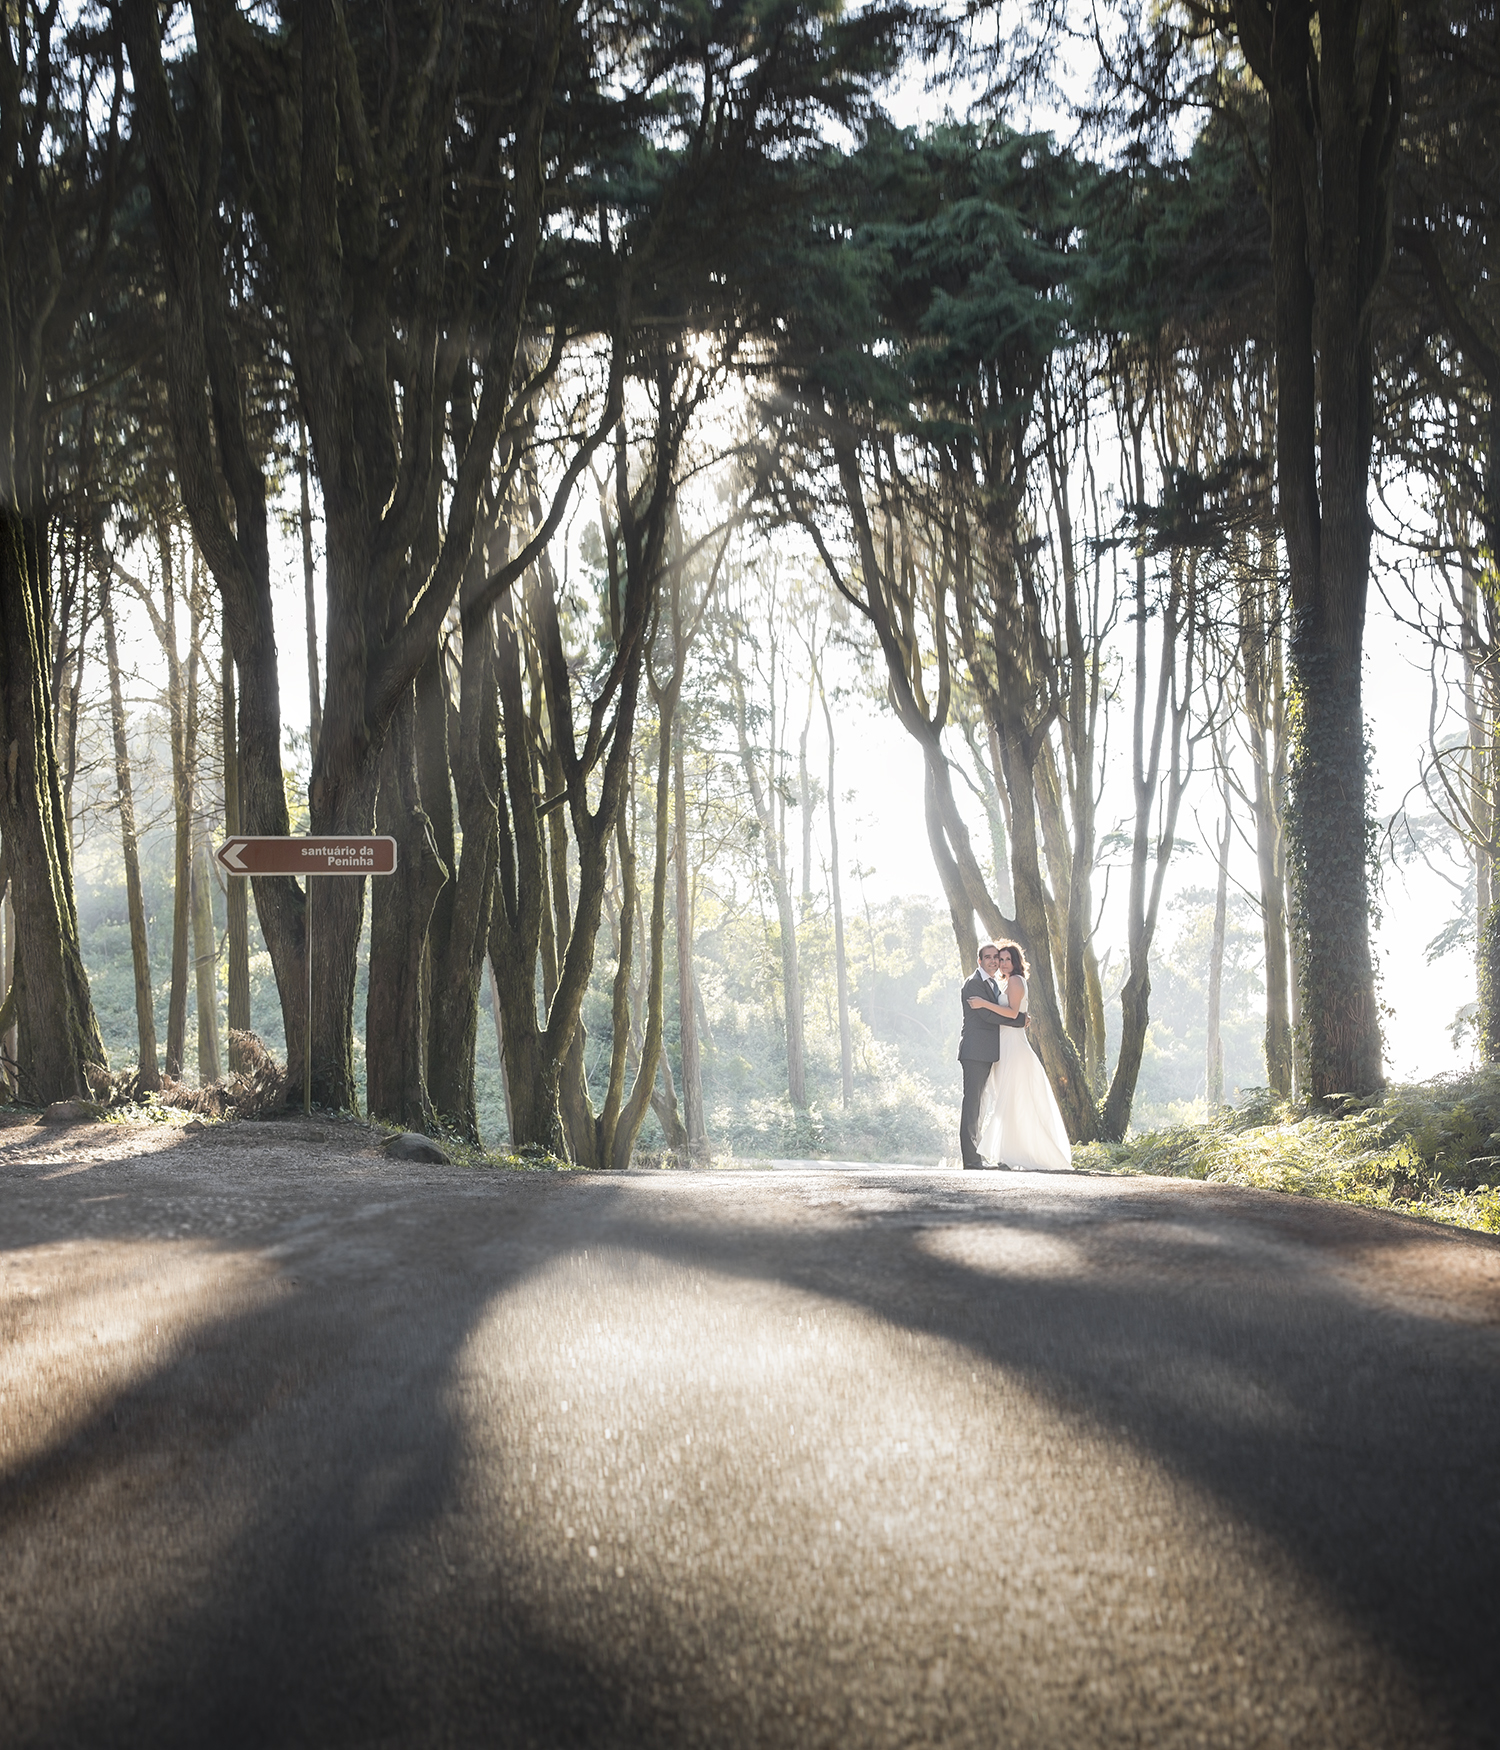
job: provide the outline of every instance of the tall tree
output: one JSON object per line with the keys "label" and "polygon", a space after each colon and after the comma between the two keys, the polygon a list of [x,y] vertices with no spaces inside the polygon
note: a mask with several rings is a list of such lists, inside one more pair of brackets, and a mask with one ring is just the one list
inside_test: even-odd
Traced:
{"label": "tall tree", "polygon": [[[220,204],[225,152],[225,91],[216,49],[220,30],[233,21],[220,12],[199,12],[190,79],[168,72],[161,46],[171,19],[145,0],[128,0],[118,9],[136,97],[132,131],[144,155],[165,290],[165,325],[161,353],[177,486],[197,543],[219,588],[225,635],[234,654],[238,682],[237,763],[241,830],[256,835],[286,836],[291,826],[282,769],[279,676],[271,591],[268,492],[263,462],[270,444],[262,333],[247,341],[243,319],[246,301],[232,296],[232,281],[243,291],[256,282],[246,214],[238,203]],[[304,898],[290,877],[255,877],[254,896],[280,999],[293,1078],[299,1087],[305,1024]]]}
{"label": "tall tree", "polygon": [[[226,915],[225,948],[227,961],[226,1026],[228,1037],[228,1065],[232,1074],[248,1067],[240,1038],[251,1032],[251,998],[249,972],[248,897],[244,880],[230,880],[226,885]],[[235,837],[241,832],[240,765],[238,750],[235,667],[228,637],[221,624],[220,722],[225,838]]]}
{"label": "tall tree", "polygon": [[83,15],[64,24],[56,7],[19,0],[0,27],[0,746],[7,750],[0,792],[0,835],[14,907],[14,975],[4,1003],[18,1025],[18,1094],[37,1104],[85,1094],[106,1059],[79,948],[69,835],[56,750],[50,643],[52,624],[48,480],[59,423],[58,390],[78,388],[75,329],[95,292],[114,219],[120,168],[123,87],[110,33]]}
{"label": "tall tree", "polygon": [[[173,922],[169,1001],[164,1070],[169,1079],[182,1076],[186,1039],[195,826],[195,785],[198,756],[198,706],[202,604],[196,554],[190,565],[175,547],[179,531],[174,528],[167,503],[158,504],[152,532],[157,552],[160,601],[149,581],[137,577],[116,560],[110,561],[115,577],[128,586],[146,611],[165,663],[174,824]],[[181,649],[178,628],[179,599],[188,612],[187,652]]]}
{"label": "tall tree", "polygon": [[100,577],[100,606],[105,638],[116,777],[116,787],[126,885],[138,1036],[137,1087],[142,1093],[160,1089],[160,1078],[145,906],[142,884],[127,725],[109,574],[106,570]]}
{"label": "tall tree", "polygon": [[1319,1101],[1368,1094],[1383,1086],[1380,1030],[1369,938],[1369,826],[1361,658],[1373,530],[1367,501],[1374,422],[1373,306],[1389,249],[1393,171],[1401,121],[1400,0],[1232,0],[1216,21],[1234,34],[1269,103],[1269,151],[1264,173],[1270,213],[1276,355],[1278,507],[1291,580],[1290,658],[1295,695],[1289,843],[1302,943],[1302,1016],[1308,1035],[1310,1091]]}
{"label": "tall tree", "polygon": [[[740,764],[753,809],[761,870],[776,909],[776,951],[779,960],[788,1097],[795,1108],[807,1107],[805,1020],[793,890],[794,868],[786,825],[791,793],[784,739],[788,727],[789,679],[785,650],[786,593],[781,579],[774,574],[740,602],[729,624],[725,669],[729,684],[731,717]],[[753,695],[746,681],[752,677],[760,683]]]}
{"label": "tall tree", "polygon": [[[638,494],[624,481],[617,507],[624,564],[604,594],[610,653],[581,729],[575,721],[574,681],[559,613],[557,580],[544,554],[528,580],[524,617],[515,606],[500,621],[497,656],[504,752],[504,802],[499,831],[499,873],[490,927],[490,960],[501,1005],[513,1141],[568,1153],[562,1106],[564,1065],[575,1048],[581,1065],[580,1021],[606,891],[610,851],[626,796],[647,629],[662,562],[680,432],[669,381],[659,384],[655,437]],[[582,1106],[572,1114],[573,1149],[596,1165],[597,1119],[582,1088]],[[544,815],[564,807],[576,861],[576,887],[569,892],[567,843],[558,817],[549,846]],[[622,1092],[612,1076],[604,1115],[612,1132]],[[538,970],[543,971],[546,1019],[537,1010]]]}
{"label": "tall tree", "polygon": [[841,1102],[847,1111],[853,1105],[853,1057],[848,968],[842,897],[842,874],[837,826],[835,740],[832,714],[822,673],[815,671],[818,695],[824,718],[827,747],[827,800],[829,836],[829,876],[834,925],[836,996],[839,1033]]}
{"label": "tall tree", "polygon": [[1205,1055],[1205,1096],[1210,1105],[1222,1105],[1224,1092],[1224,1058],[1222,1036],[1222,992],[1226,937],[1230,848],[1233,841],[1232,787],[1228,775],[1225,745],[1221,736],[1214,742],[1224,813],[1222,832],[1214,830],[1217,871],[1214,915],[1209,966]]}
{"label": "tall tree", "polygon": [[[1063,700],[1050,608],[1039,589],[1027,495],[1037,444],[1035,405],[1063,318],[1076,166],[1041,138],[946,127],[926,137],[878,132],[828,197],[853,235],[836,230],[831,248],[813,240],[792,291],[794,306],[779,354],[778,452],[772,478],[781,511],[804,527],[836,586],[865,619],[879,642],[893,707],[923,750],[929,840],[949,902],[960,959],[973,964],[977,915],[989,934],[1018,936],[1035,971],[1031,1005],[1038,1042],[1073,1136],[1096,1135],[1097,1118],[1081,1052],[1059,1015],[1035,797],[1039,762]],[[957,661],[996,735],[1009,802],[1016,917],[1004,917],[984,878],[956,797],[943,736],[951,717]]]}
{"label": "tall tree", "polygon": [[693,942],[697,869],[690,863],[693,841],[689,813],[685,739],[681,716],[679,712],[673,749],[673,814],[674,926],[676,952],[679,1043],[684,1125],[688,1150],[698,1156],[707,1154],[709,1146],[704,1103],[701,1048]]}

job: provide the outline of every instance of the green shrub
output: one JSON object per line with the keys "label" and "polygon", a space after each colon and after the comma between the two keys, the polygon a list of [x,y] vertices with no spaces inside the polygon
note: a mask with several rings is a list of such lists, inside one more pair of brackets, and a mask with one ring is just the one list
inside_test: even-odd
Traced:
{"label": "green shrub", "polygon": [[1168,1175],[1336,1199],[1369,1207],[1396,1208],[1431,1219],[1488,1232],[1500,1232],[1500,1067],[1492,1066],[1470,1073],[1392,1087],[1382,1096],[1336,1118],[1278,1102],[1264,1090],[1254,1090],[1239,1108],[1220,1108],[1203,1119],[1129,1137],[1122,1145],[1096,1144],[1074,1149],[1075,1166],[1098,1170]]}

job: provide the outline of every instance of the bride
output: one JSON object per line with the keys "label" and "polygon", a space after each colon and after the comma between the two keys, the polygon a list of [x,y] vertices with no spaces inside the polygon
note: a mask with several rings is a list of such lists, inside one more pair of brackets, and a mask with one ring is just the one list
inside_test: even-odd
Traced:
{"label": "bride", "polygon": [[[1028,1028],[1000,1028],[999,1056],[988,1076],[979,1117],[979,1154],[984,1160],[1023,1170],[1071,1170],[1071,1144],[1046,1072],[1027,1039]],[[990,1009],[1008,1020],[1028,1011],[1027,970],[1021,948],[1013,942],[1000,943],[999,981],[1003,981],[1007,1002],[1004,1006],[971,995],[970,1007]]]}

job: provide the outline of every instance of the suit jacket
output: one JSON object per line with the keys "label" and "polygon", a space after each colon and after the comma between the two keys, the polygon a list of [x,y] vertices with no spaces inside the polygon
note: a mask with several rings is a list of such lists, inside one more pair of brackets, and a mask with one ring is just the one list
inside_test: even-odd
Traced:
{"label": "suit jacket", "polygon": [[[1024,1017],[1005,1018],[987,1010],[970,1008],[968,998],[978,996],[988,1001],[995,1001],[983,976],[976,969],[965,981],[960,992],[963,1015],[963,1025],[957,1059],[990,1062],[998,1061],[1000,1026],[1025,1026]],[[1001,989],[999,1001],[1006,1003],[1006,992]]]}

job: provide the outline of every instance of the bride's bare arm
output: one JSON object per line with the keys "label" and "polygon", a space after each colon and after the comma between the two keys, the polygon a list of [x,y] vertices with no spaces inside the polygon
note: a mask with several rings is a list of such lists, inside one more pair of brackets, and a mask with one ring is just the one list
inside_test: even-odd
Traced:
{"label": "bride's bare arm", "polygon": [[970,1007],[976,1009],[987,1009],[1007,1019],[1014,1019],[1019,1012],[1015,1006],[1009,1007],[996,1004],[978,996],[972,996],[967,999]]}

